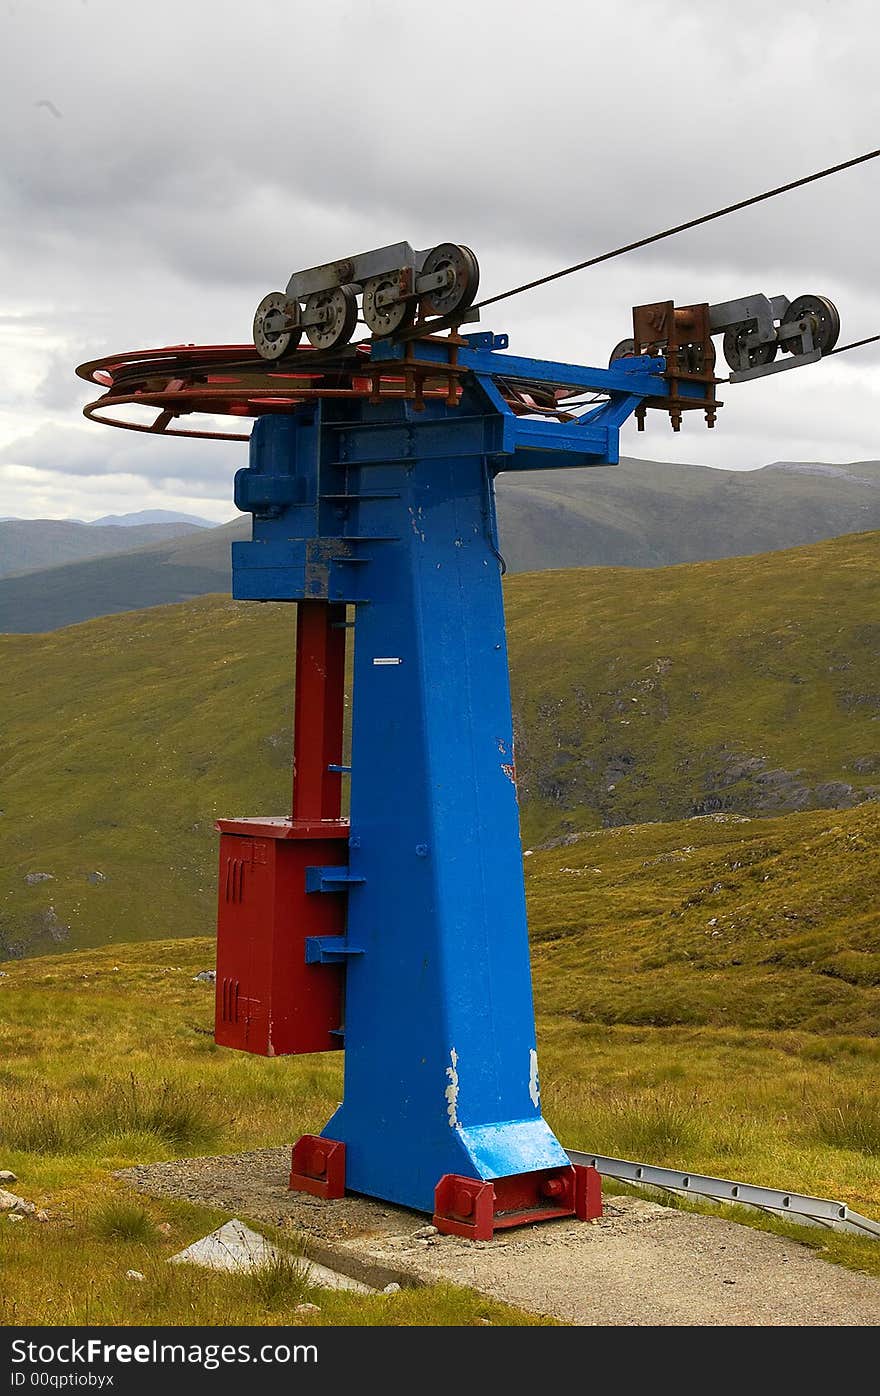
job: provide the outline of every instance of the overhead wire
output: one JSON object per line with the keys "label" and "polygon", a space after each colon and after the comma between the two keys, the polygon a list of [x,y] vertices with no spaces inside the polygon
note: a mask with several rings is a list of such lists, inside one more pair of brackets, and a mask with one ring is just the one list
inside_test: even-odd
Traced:
{"label": "overhead wire", "polygon": [[838,354],[870,344],[880,341],[880,334],[876,334],[871,336],[836,347],[822,357],[829,357],[833,354]]}
{"label": "overhead wire", "polygon": [[478,301],[474,304],[473,309],[480,309],[627,253],[652,244],[791,191],[880,157],[880,148],[878,148],[729,205],[602,253]]}

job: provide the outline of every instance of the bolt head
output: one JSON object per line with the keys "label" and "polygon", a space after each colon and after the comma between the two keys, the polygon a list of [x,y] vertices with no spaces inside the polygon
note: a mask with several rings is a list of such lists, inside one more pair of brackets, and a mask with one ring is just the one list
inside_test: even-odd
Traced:
{"label": "bolt head", "polygon": [[473,1213],[474,1207],[474,1199],[471,1193],[465,1187],[461,1187],[456,1190],[454,1201],[454,1210],[458,1215],[467,1217]]}

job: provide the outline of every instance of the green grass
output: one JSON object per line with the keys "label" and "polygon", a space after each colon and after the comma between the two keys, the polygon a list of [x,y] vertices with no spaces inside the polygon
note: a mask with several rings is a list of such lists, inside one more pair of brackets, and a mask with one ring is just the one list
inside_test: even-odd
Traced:
{"label": "green grass", "polygon": [[112,1241],[117,1240],[147,1244],[156,1237],[156,1228],[151,1216],[143,1206],[137,1202],[124,1197],[111,1197],[96,1210],[93,1223],[96,1235],[101,1239]]}
{"label": "green grass", "polygon": [[700,1025],[880,1036],[880,809],[874,801],[849,811],[803,813],[770,820],[711,818],[597,831],[566,845],[535,853],[525,860],[535,972],[545,1008],[587,1022],[642,1024],[649,1026]]}
{"label": "green grass", "polygon": [[119,1146],[127,1141],[154,1141],[156,1145],[179,1152],[186,1149],[196,1152],[209,1150],[222,1133],[218,1108],[194,1085],[168,1079],[146,1086],[134,1079],[98,1081],[87,1074],[60,1092],[38,1088],[18,1096],[18,1110],[0,1121],[0,1147],[28,1152],[70,1153],[106,1140]]}
{"label": "green grass", "polygon": [[521,738],[517,755],[526,839],[532,841],[582,829],[680,818],[720,810],[770,813],[825,806],[850,797],[827,786],[834,781],[860,792],[877,787],[880,768],[878,656],[880,652],[880,602],[876,582],[880,534],[862,534],[779,553],[652,570],[600,569],[542,573],[510,578],[506,592],[514,702]]}
{"label": "green grass", "polygon": [[[15,963],[0,984],[0,1165],[17,1172],[15,1190],[49,1212],[49,1223],[0,1224],[0,1324],[409,1324],[528,1323],[540,1321],[457,1287],[437,1286],[377,1298],[312,1289],[301,1277],[302,1241],[287,1230],[257,1224],[285,1253],[278,1265],[259,1275],[227,1276],[165,1263],[167,1258],[227,1220],[229,1214],[179,1201],[135,1198],[110,1177],[118,1168],[180,1156],[284,1144],[324,1122],[339,1097],[341,1060],[337,1054],[274,1063],[218,1049],[212,1041],[213,987],[191,979],[212,951],[207,941],[129,945]],[[319,1304],[320,1314],[299,1315],[295,1307],[304,1300]],[[143,1283],[125,1278],[130,1268],[146,1276]]]}
{"label": "green grass", "polygon": [[852,1150],[871,1157],[880,1157],[880,1102],[876,1092],[863,1089],[838,1100],[817,1103],[812,1112],[814,1133],[819,1141],[837,1148]]}
{"label": "green grass", "polygon": [[[51,1103],[76,1098],[75,1122],[49,1149],[43,1132],[23,1129],[0,1146],[3,1162],[36,1188],[63,1188],[100,1171],[177,1155],[276,1146],[323,1125],[341,1097],[341,1054],[271,1060],[217,1048],[212,1040],[213,990],[191,979],[210,954],[209,941],[124,945],[15,963],[0,984],[0,1054],[4,1128],[34,1110],[34,1081]],[[636,1154],[656,1162],[840,1197],[858,1210],[880,1215],[880,1157],[854,1136],[831,1143],[820,1136],[818,1122],[832,1106],[845,1111],[871,1100],[880,1059],[880,1039],[851,1034],[687,1025],[662,1028],[580,1021],[549,1004],[548,984],[542,976],[537,984],[543,1104],[551,1123],[568,1146],[615,1155]],[[118,1101],[130,1098],[133,1074],[139,1101],[160,1102],[172,1081],[177,1098],[199,1097],[212,1132],[210,1145],[194,1148],[189,1136],[170,1137],[150,1129],[119,1133]],[[179,968],[162,973],[169,951]],[[84,1112],[92,1123],[87,1131],[78,1125]]]}
{"label": "green grass", "polygon": [[[51,1221],[0,1226],[0,1326],[39,1325],[144,1325],[375,1326],[470,1325],[488,1321],[499,1326],[547,1323],[461,1287],[442,1285],[402,1289],[398,1294],[367,1296],[315,1286],[305,1277],[300,1248],[288,1232],[260,1223],[260,1229],[280,1252],[278,1261],[251,1273],[225,1274],[167,1262],[169,1257],[229,1219],[220,1211],[179,1202],[149,1199],[141,1210],[146,1221],[137,1235],[128,1227],[107,1228],[103,1219],[133,1205],[123,1196],[101,1201],[112,1183],[97,1176],[52,1197]],[[296,1311],[303,1302],[317,1305],[319,1313]],[[143,1280],[128,1278],[126,1271],[137,1271]]]}
{"label": "green grass", "polygon": [[[523,828],[526,847],[572,831],[685,817],[705,809],[772,813],[844,803],[880,789],[880,685],[876,682],[880,629],[876,576],[880,534],[863,534],[775,554],[647,571],[603,568],[514,576],[506,584]],[[294,608],[203,597],[192,602],[109,617],[45,635],[0,637],[0,838],[0,958],[126,940],[208,935],[215,915],[216,816],[284,812],[289,804]],[[880,962],[843,946],[836,967],[839,983],[880,981]],[[32,872],[50,872],[53,880],[27,885]]]}

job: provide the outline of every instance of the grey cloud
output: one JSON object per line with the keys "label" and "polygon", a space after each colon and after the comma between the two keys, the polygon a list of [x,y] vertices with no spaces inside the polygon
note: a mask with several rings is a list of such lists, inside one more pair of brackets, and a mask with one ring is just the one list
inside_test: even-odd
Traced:
{"label": "grey cloud", "polygon": [[[0,320],[51,336],[29,406],[16,397],[26,430],[12,448],[55,472],[225,484],[223,447],[127,437],[75,425],[82,391],[64,365],[119,348],[171,342],[243,340],[256,301],[297,267],[404,237],[421,247],[451,236],[475,245],[488,293],[846,157],[875,143],[880,104],[874,69],[878,20],[870,0],[684,3],[631,0],[625,10],[546,0],[537,11],[494,0],[449,0],[436,14],[405,2],[292,5],[285,0],[252,0],[245,14],[233,0],[156,0],[147,8],[94,0],[88,6],[32,0],[5,19],[0,119],[13,136],[0,153]],[[758,289],[793,295],[814,289],[840,301],[846,338],[880,329],[876,221],[879,161],[498,307],[487,322],[511,332],[518,351],[598,362],[627,330],[630,306],[641,299],[720,299]],[[834,376],[827,405],[781,381],[727,406],[714,436],[649,433],[624,445],[662,455],[756,465],[811,441],[813,454],[872,453],[874,408],[853,359]]]}
{"label": "grey cloud", "polygon": [[[44,85],[55,83],[70,122],[17,121],[20,135],[6,172],[37,245],[54,246],[61,218],[67,237],[102,233],[104,255],[156,253],[182,274],[207,280],[250,275],[271,254],[323,260],[328,247],[309,210],[349,224],[413,224],[435,240],[440,218],[491,245],[513,241],[524,258],[571,259],[855,152],[874,123],[878,100],[867,95],[855,120],[848,100],[860,33],[872,26],[869,4],[836,5],[833,24],[824,5],[779,4],[769,17],[754,5],[669,6],[632,0],[625,20],[572,3],[543,6],[541,35],[562,29],[546,62],[530,26],[504,3],[448,4],[436,25],[417,7],[389,4],[359,9],[331,3],[312,11],[275,2],[252,5],[247,26],[235,6],[159,3],[142,12],[126,11],[127,62],[109,62],[104,35],[120,12],[107,5],[57,11],[61,33],[39,68]],[[740,215],[720,236],[728,255],[743,266],[784,249],[789,259],[848,250],[873,258],[873,230],[838,216],[836,195],[805,191],[787,196],[788,204]],[[26,57],[35,50],[36,6],[10,27],[24,57],[2,101],[12,119],[34,79]],[[780,81],[795,60],[809,89],[821,71],[825,101],[801,104],[792,121],[790,86]],[[711,264],[719,249],[715,230],[681,244],[681,258]],[[828,88],[842,97],[828,123]]]}
{"label": "grey cloud", "polygon": [[0,461],[60,475],[102,476],[131,475],[155,482],[186,479],[189,484],[201,481],[212,486],[214,494],[223,493],[223,484],[230,492],[232,472],[246,462],[246,445],[226,442],[185,441],[178,438],[164,438],[105,429],[102,435],[88,427],[72,428],[46,422],[33,432],[13,440],[0,450]]}

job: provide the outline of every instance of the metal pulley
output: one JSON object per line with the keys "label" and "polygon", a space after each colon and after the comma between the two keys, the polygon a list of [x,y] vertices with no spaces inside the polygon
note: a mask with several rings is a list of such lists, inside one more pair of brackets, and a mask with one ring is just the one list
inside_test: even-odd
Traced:
{"label": "metal pulley", "polygon": [[266,295],[257,307],[253,322],[253,338],[256,349],[263,359],[275,360],[296,349],[302,337],[303,329],[300,319],[300,308],[295,300],[291,300],[285,292],[275,291]]}
{"label": "metal pulley", "polygon": [[331,351],[348,343],[354,332],[358,317],[357,295],[353,286],[345,284],[328,290],[318,292],[308,297],[305,303],[303,317],[309,342],[317,349]]}
{"label": "metal pulley", "polygon": [[364,285],[362,307],[362,315],[367,326],[374,335],[387,337],[412,324],[415,318],[417,303],[416,296],[408,294],[411,284],[411,277],[391,273],[369,279]]}
{"label": "metal pulley", "polygon": [[[684,335],[677,321],[683,312],[669,303],[634,308],[634,320],[641,328],[634,339],[621,340],[612,351],[609,366],[620,359],[638,354],[667,358],[666,372],[703,375],[714,367],[714,350],[709,336],[722,335],[723,354],[731,371],[730,382],[741,382],[812,362],[833,351],[840,332],[840,320],[835,305],[824,296],[803,295],[790,302],[786,296],[770,297],[760,293],[702,308],[708,318],[704,334]],[[774,363],[780,348],[791,358]],[[690,307],[686,312],[691,315],[700,307]]]}
{"label": "metal pulley", "polygon": [[446,243],[436,247],[427,255],[419,282],[437,281],[436,286],[432,286],[422,298],[422,310],[425,315],[447,316],[469,307],[475,299],[479,283],[479,267],[475,255],[468,246]]}
{"label": "metal pulley", "polygon": [[755,327],[753,321],[728,328],[724,333],[723,348],[725,360],[732,369],[752,368],[771,363],[776,357],[778,346],[777,339],[755,342]]}
{"label": "metal pulley", "polygon": [[273,292],[260,303],[254,319],[254,344],[262,358],[279,359],[296,348],[304,331],[313,347],[327,352],[341,348],[351,340],[358,319],[358,295],[362,295],[361,315],[371,334],[385,339],[410,328],[417,320],[426,322],[425,332],[430,334],[430,318],[442,317],[445,322],[479,319],[478,312],[470,310],[479,287],[479,266],[473,251],[464,245],[445,243],[424,251],[414,251],[408,243],[399,243],[293,274],[285,292]]}
{"label": "metal pulley", "polygon": [[[811,347],[819,349],[822,355],[828,354],[836,346],[840,331],[840,318],[837,309],[829,299],[816,295],[801,295],[790,303],[782,318],[780,326],[780,339],[783,349],[794,354],[806,353],[806,331],[810,331]],[[783,337],[785,331],[795,331]]]}
{"label": "metal pulley", "polygon": [[631,338],[620,340],[612,351],[609,360],[609,368],[620,359],[634,356],[635,352],[635,341]]}
{"label": "metal pulley", "polygon": [[792,361],[780,362],[771,368],[780,348],[802,362],[813,362],[833,349],[839,336],[840,320],[836,307],[825,296],[803,295],[790,302],[783,295],[771,298],[759,295],[709,308],[713,332],[724,329],[723,348],[725,359],[732,372],[732,381],[742,381],[745,376],[754,377],[796,366]]}

